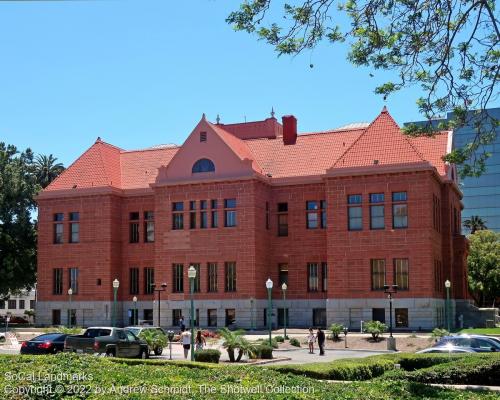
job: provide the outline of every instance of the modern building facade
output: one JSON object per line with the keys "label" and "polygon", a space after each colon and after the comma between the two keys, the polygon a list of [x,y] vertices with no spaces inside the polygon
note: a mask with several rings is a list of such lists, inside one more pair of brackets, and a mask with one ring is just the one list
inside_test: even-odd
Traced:
{"label": "modern building facade", "polygon": [[4,317],[8,315],[12,317],[19,317],[31,322],[32,318],[25,314],[25,311],[35,311],[36,307],[36,289],[27,289],[14,294],[9,295],[4,298],[0,299],[0,317]]}
{"label": "modern building facade", "polygon": [[[485,223],[488,229],[500,232],[500,127],[496,127],[496,134],[494,140],[489,144],[479,148],[478,153],[486,152],[490,153],[490,157],[486,160],[486,170],[480,177],[467,177],[460,180],[460,188],[463,194],[463,199],[464,209],[462,213],[462,222],[468,219],[472,216],[479,216]],[[500,108],[491,108],[481,112],[473,111],[469,112],[466,119],[467,123],[464,127],[456,129],[453,134],[453,148],[460,148],[474,141],[476,134],[475,123],[482,120],[491,126],[490,122],[490,118],[500,120]],[[451,112],[447,117],[448,121],[452,119],[453,115]],[[487,113],[488,119],[484,118]]]}
{"label": "modern building facade", "polygon": [[[452,145],[452,132],[444,132],[434,138],[407,138],[385,108],[370,124],[322,132],[298,134],[295,116],[283,116],[281,124],[273,117],[260,121],[231,124],[211,123],[204,116],[181,146],[163,146],[137,151],[125,151],[99,139],[39,196],[38,285],[37,322],[44,325],[67,323],[68,314],[77,325],[110,324],[115,308],[118,324],[132,324],[137,304],[138,320],[157,320],[159,294],[161,326],[176,326],[181,315],[190,316],[188,269],[191,265],[198,271],[194,282],[195,316],[197,325],[214,328],[230,325],[261,328],[267,325],[267,278],[273,280],[273,325],[281,325],[286,314],[289,326],[315,326],[338,322],[357,329],[361,320],[389,320],[389,306],[383,284],[399,286],[393,302],[396,328],[423,329],[445,324],[445,280],[450,279],[452,303],[466,298],[466,240],[460,233],[461,195],[457,183],[455,167],[440,160]],[[112,283],[119,281],[115,303]],[[287,283],[286,300],[283,300],[282,283]]]}

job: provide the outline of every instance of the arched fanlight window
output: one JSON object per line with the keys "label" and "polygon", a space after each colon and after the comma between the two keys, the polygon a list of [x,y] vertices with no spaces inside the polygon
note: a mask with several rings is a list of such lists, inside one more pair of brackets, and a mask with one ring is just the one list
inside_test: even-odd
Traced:
{"label": "arched fanlight window", "polygon": [[215,166],[213,162],[211,160],[207,159],[199,159],[201,160],[196,161],[192,168],[192,173],[215,172]]}

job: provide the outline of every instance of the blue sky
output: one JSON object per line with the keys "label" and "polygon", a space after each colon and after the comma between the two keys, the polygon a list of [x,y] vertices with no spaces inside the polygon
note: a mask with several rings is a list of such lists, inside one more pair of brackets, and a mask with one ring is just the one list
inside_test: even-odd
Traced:
{"label": "blue sky", "polygon": [[[164,143],[182,143],[204,112],[213,122],[218,112],[225,123],[267,118],[273,106],[279,119],[284,114],[296,114],[300,132],[323,130],[356,121],[371,121],[385,104],[382,98],[372,92],[376,85],[390,78],[390,74],[377,72],[375,78],[369,78],[369,70],[354,67],[346,61],[346,49],[341,46],[322,45],[312,52],[294,58],[284,57],[278,58],[272,48],[248,34],[234,31],[224,22],[228,13],[238,5],[239,1],[199,0],[176,2],[164,0],[110,0],[104,1],[0,2],[0,141],[15,144],[21,149],[30,146],[36,153],[53,154],[67,166],[100,136],[106,141],[126,149],[136,149]],[[411,89],[389,99],[386,104],[398,123],[420,118],[414,104],[419,90]]]}

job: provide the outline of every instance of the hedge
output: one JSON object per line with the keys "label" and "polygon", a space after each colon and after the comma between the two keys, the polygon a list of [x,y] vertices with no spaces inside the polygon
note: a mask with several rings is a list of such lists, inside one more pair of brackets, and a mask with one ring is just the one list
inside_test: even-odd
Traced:
{"label": "hedge", "polygon": [[[282,373],[267,367],[213,365],[209,368],[187,368],[187,364],[181,366],[174,363],[158,364],[141,360],[139,365],[128,365],[122,361],[88,355],[62,353],[49,356],[40,356],[0,355],[0,392],[4,398],[11,400],[32,399],[45,399],[58,400],[73,398],[98,400],[117,399],[158,399],[163,398],[184,400],[188,398],[197,400],[216,399],[247,399],[292,400],[299,399],[324,400],[356,399],[387,400],[397,399],[412,400],[427,398],[449,400],[493,400],[498,398],[498,394],[466,392],[427,386],[419,383],[404,380],[396,381],[379,381],[333,384],[301,376]],[[51,373],[51,381],[33,380],[29,376],[44,376]],[[66,377],[73,374],[83,376],[82,380],[73,380]],[[49,395],[44,394],[42,390],[50,386],[54,391]],[[204,385],[212,390],[208,393],[199,388]],[[23,394],[32,389],[41,393]],[[228,388],[238,389],[236,393],[227,392]],[[154,391],[170,389],[170,393]],[[139,394],[130,391],[141,390]],[[76,394],[75,390],[84,390]]]}
{"label": "hedge", "polygon": [[371,379],[382,375],[389,370],[394,369],[394,361],[383,359],[349,359],[347,360],[342,360],[326,363],[320,363],[296,365],[286,365],[273,367],[278,371],[284,373],[289,373],[306,376],[311,378],[331,380],[350,380],[354,381]]}
{"label": "hedge", "polygon": [[206,350],[201,350],[195,351],[194,356],[195,361],[200,362],[205,362],[218,364],[220,359],[221,353],[219,350],[213,349],[204,349]]}

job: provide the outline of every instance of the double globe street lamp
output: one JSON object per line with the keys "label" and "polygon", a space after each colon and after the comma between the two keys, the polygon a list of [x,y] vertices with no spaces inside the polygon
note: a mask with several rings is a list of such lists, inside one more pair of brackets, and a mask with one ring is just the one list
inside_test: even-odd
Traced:
{"label": "double globe street lamp", "polygon": [[161,292],[165,291],[167,286],[167,282],[166,284],[165,282],[161,284],[160,287],[156,288],[156,284],[154,283],[151,284],[153,291],[158,293],[158,327],[160,327],[161,326],[160,321],[161,309],[160,311],[161,303]]}

